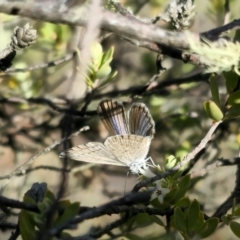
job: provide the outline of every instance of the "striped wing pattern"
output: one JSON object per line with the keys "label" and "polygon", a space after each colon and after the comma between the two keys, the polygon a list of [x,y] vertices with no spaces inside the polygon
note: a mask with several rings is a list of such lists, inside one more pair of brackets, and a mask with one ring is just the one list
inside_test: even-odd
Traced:
{"label": "striped wing pattern", "polygon": [[108,99],[99,103],[97,110],[98,113],[104,125],[109,132],[113,135],[119,134],[120,135],[129,134],[128,123],[125,114],[125,110],[123,104],[116,100]]}
{"label": "striped wing pattern", "polygon": [[149,111],[145,104],[141,103],[133,103],[129,112],[129,124],[130,134],[133,134],[143,136],[148,136],[153,137],[153,136],[155,133],[155,124]]}

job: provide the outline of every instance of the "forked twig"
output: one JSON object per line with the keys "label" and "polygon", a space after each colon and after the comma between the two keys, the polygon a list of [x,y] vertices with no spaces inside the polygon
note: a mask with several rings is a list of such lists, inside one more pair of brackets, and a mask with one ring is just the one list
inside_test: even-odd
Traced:
{"label": "forked twig", "polygon": [[0,176],[0,180],[6,179],[10,179],[9,180],[15,176],[20,174],[23,175],[26,173],[26,168],[33,163],[33,161],[37,159],[40,156],[50,151],[55,147],[65,141],[72,138],[73,137],[78,136],[81,132],[89,130],[89,127],[87,126],[85,126],[78,131],[74,133],[69,136],[56,141],[52,144],[44,149],[40,151],[23,164],[17,168],[12,172],[9,174],[2,176]]}

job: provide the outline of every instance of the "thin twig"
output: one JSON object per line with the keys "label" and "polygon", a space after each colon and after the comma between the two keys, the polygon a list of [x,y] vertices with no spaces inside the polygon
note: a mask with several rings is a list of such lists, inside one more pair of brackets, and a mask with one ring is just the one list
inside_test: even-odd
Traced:
{"label": "thin twig", "polygon": [[208,172],[213,170],[219,167],[226,166],[232,166],[238,164],[239,164],[239,160],[240,159],[236,158],[232,161],[231,161],[227,159],[219,159],[214,162],[214,163],[207,166],[202,169],[191,173],[191,178],[202,177],[208,173]]}
{"label": "thin twig", "polygon": [[230,3],[229,5],[229,0],[225,0],[224,9],[225,10],[224,17],[224,24],[223,22],[224,25],[228,23],[229,23],[230,15],[230,5],[229,7]]}
{"label": "thin twig", "polygon": [[132,192],[136,192],[143,187],[145,187],[151,183],[166,177],[173,173],[178,171],[181,168],[195,157],[197,153],[199,153],[204,147],[205,149],[206,144],[210,141],[213,134],[217,128],[222,122],[223,121],[219,121],[214,123],[213,124],[206,135],[194,150],[184,157],[182,161],[174,167],[168,171],[165,172],[161,174],[159,174],[152,178],[150,178],[135,185],[133,189],[132,188]]}
{"label": "thin twig", "polygon": [[3,75],[11,73],[26,72],[40,69],[44,68],[48,68],[60,65],[61,64],[65,63],[73,58],[76,54],[76,52],[71,52],[73,53],[68,53],[67,55],[60,59],[56,60],[46,63],[38,64],[34,66],[30,66],[26,68],[10,68],[8,69],[4,72],[1,74]]}
{"label": "thin twig", "polygon": [[30,203],[21,202],[17,200],[10,199],[3,196],[0,196],[0,204],[3,206],[11,207],[12,208],[23,209],[34,212],[39,212],[38,206],[37,205],[29,204]]}
{"label": "thin twig", "polygon": [[[219,218],[226,214],[228,210],[232,208],[234,202],[234,198],[237,205],[238,204],[240,203],[240,162],[237,166],[236,177],[235,183],[235,187],[233,191],[229,197],[221,204],[213,215],[213,217],[217,217]],[[240,160],[238,157],[238,161]]]}
{"label": "thin twig", "polygon": [[55,147],[65,141],[72,138],[73,137],[78,136],[81,132],[89,130],[89,127],[87,126],[85,126],[78,131],[72,134],[68,137],[63,138],[54,142],[54,143],[42,150],[37,153],[39,154],[37,154],[32,157],[27,161],[23,164],[17,168],[12,172],[9,174],[2,176],[0,176],[0,180],[6,179],[10,179],[9,180],[15,176],[19,175],[20,174],[24,175],[26,172],[26,168],[30,165],[40,156],[50,151]]}
{"label": "thin twig", "polygon": [[86,219],[90,219],[101,216],[105,214],[106,214],[106,210],[115,206],[130,205],[136,204],[139,203],[145,203],[149,201],[152,193],[152,191],[148,191],[146,192],[132,193],[128,194],[121,198],[120,199],[114,200],[100,207],[92,209],[81,214],[80,216],[65,222],[53,228],[49,232],[51,236],[54,236],[70,225],[80,223]]}
{"label": "thin twig", "polygon": [[201,33],[201,35],[209,39],[218,38],[216,37],[223,33],[231,30],[235,30],[240,29],[240,19],[236,19],[229,23],[220,27],[218,27],[214,29],[212,29],[208,31]]}

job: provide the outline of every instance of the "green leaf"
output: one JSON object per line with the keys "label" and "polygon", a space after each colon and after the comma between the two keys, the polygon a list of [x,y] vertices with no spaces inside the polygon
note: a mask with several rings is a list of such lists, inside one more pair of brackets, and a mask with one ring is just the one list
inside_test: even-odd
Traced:
{"label": "green leaf", "polygon": [[44,219],[43,215],[38,214],[34,214],[36,215],[33,215],[33,219],[36,226],[38,226],[38,227],[43,225],[45,220]]}
{"label": "green leaf", "polygon": [[225,225],[229,225],[230,221],[228,217],[225,215],[224,214],[221,218],[221,219]]}
{"label": "green leaf", "polygon": [[158,209],[161,210],[165,210],[165,208],[164,204],[160,203],[158,199],[159,198],[156,198],[154,199],[150,202],[153,207]]}
{"label": "green leaf", "polygon": [[209,117],[210,118],[215,121],[217,122],[221,120],[223,118],[223,114],[221,110],[216,104],[216,103],[210,100],[204,102],[204,108],[206,112]]}
{"label": "green leaf", "polygon": [[112,70],[110,66],[108,65],[104,65],[97,71],[96,76],[96,78],[101,79],[106,77],[110,74]]}
{"label": "green leaf", "polygon": [[28,196],[24,196],[23,201],[26,203],[32,204],[36,205],[36,203],[34,199],[33,199]]}
{"label": "green leaf", "polygon": [[180,208],[184,208],[189,206],[191,202],[190,201],[188,197],[183,197],[185,198],[182,198],[177,202],[173,205]]}
{"label": "green leaf", "polygon": [[227,100],[227,103],[230,105],[240,104],[240,90],[237,91],[230,94]]}
{"label": "green leaf", "polygon": [[172,168],[176,166],[178,162],[177,158],[175,156],[172,155],[168,156],[168,157],[165,162],[165,169],[167,170]]}
{"label": "green leaf", "polygon": [[208,219],[205,223],[205,227],[203,231],[199,233],[199,234],[201,238],[205,238],[211,235],[215,231],[217,227],[219,222],[218,218],[213,217],[213,218]]}
{"label": "green leaf", "polygon": [[21,235],[22,239],[25,240],[33,239],[37,239],[37,231],[35,229],[35,224],[33,218],[26,210],[22,210],[20,213],[19,218],[19,228]]}
{"label": "green leaf", "polygon": [[202,212],[200,210],[198,217],[195,227],[194,232],[195,230],[195,233],[199,234],[205,227],[204,216]]}
{"label": "green leaf", "polygon": [[141,213],[135,216],[133,217],[135,218],[129,219],[126,223],[125,221],[125,226],[129,227],[129,223],[133,228],[135,227],[140,228],[138,227],[145,226],[145,227],[151,225],[153,222],[149,215],[150,214],[145,213]]}
{"label": "green leaf", "polygon": [[198,202],[195,200],[194,199],[191,205],[190,205],[188,213],[187,220],[188,231],[191,231],[195,229],[199,215],[200,211],[200,207]]}
{"label": "green leaf", "polygon": [[92,63],[94,67],[95,70],[97,71],[99,68],[101,64],[103,53],[102,47],[100,43],[96,42],[94,42],[91,47],[91,53]]}
{"label": "green leaf", "polygon": [[56,199],[53,193],[49,190],[47,190],[44,195],[44,199],[48,199],[52,204],[56,201]]}
{"label": "green leaf", "polygon": [[106,64],[109,64],[112,60],[113,59],[114,47],[111,47],[107,52],[102,55],[102,58],[100,67],[101,67]]}
{"label": "green leaf", "polygon": [[183,168],[179,168],[181,169],[179,170],[173,175],[173,179],[176,180],[177,180],[182,176],[183,170],[180,170]]}
{"label": "green leaf", "polygon": [[175,199],[175,203],[176,202],[182,198],[185,194],[189,187],[190,183],[190,178],[191,180],[190,174],[185,175],[183,178],[182,178],[178,184],[179,190],[175,197],[174,201]]}
{"label": "green leaf", "polygon": [[112,80],[113,80],[113,79],[117,74],[119,72],[115,71],[111,73],[106,80],[101,83],[98,88],[105,86],[107,84]]}
{"label": "green leaf", "polygon": [[161,226],[164,226],[164,224],[160,218],[154,215],[151,215],[149,216],[153,221],[154,222]]}
{"label": "green leaf", "polygon": [[93,88],[93,85],[94,83],[90,77],[86,76],[85,77],[85,81],[87,85],[89,88]]}
{"label": "green leaf", "polygon": [[57,219],[56,220],[53,225],[54,226],[56,226],[65,222],[66,222],[72,218],[74,218],[78,213],[80,206],[79,207],[79,202],[75,202],[77,203],[73,203],[70,205],[65,209],[63,214]]}
{"label": "green leaf", "polygon": [[173,188],[170,190],[171,191],[167,193],[164,197],[164,201],[168,203],[172,202],[174,201],[175,203],[175,197],[177,194],[179,190],[179,187],[177,186]]}
{"label": "green leaf", "polygon": [[235,209],[232,215],[235,216],[240,216],[240,206],[239,208]]}
{"label": "green leaf", "polygon": [[220,103],[219,92],[218,85],[216,79],[216,75],[212,74],[211,75],[209,80],[210,82],[210,86],[213,100],[216,104],[219,108],[220,107]]}
{"label": "green leaf", "polygon": [[40,211],[40,212],[44,213],[46,211],[50,208],[51,208],[52,204],[52,201],[51,200],[46,198],[47,199],[44,199],[41,203],[40,201],[37,205]]}
{"label": "green leaf", "polygon": [[237,86],[238,82],[238,76],[234,71],[231,71],[227,72],[223,72],[223,74],[226,80],[226,88],[228,93],[230,94],[234,91]]}
{"label": "green leaf", "polygon": [[178,208],[175,208],[174,213],[174,221],[177,229],[182,232],[185,233],[187,232],[186,221],[185,217],[183,213],[180,208],[176,207]]}
{"label": "green leaf", "polygon": [[230,226],[231,229],[234,234],[239,238],[240,238],[240,223],[233,221],[231,221]]}
{"label": "green leaf", "polygon": [[229,109],[224,118],[225,119],[229,119],[236,118],[240,116],[240,104],[235,104],[237,105],[234,105]]}

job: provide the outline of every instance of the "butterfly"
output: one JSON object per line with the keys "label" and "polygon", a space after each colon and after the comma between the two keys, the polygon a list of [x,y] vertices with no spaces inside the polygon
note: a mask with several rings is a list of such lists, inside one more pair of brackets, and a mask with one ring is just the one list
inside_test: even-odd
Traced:
{"label": "butterfly", "polygon": [[155,133],[155,123],[146,105],[142,103],[133,103],[127,115],[122,103],[117,100],[111,99],[107,99],[100,102],[97,108],[97,111],[104,125],[112,136],[108,137],[103,144],[99,142],[90,142],[83,145],[79,145],[61,153],[59,157],[69,157],[70,159],[87,162],[123,166],[128,166],[131,172],[136,174],[140,173],[142,167],[146,167],[148,159],[146,159],[152,139]]}

